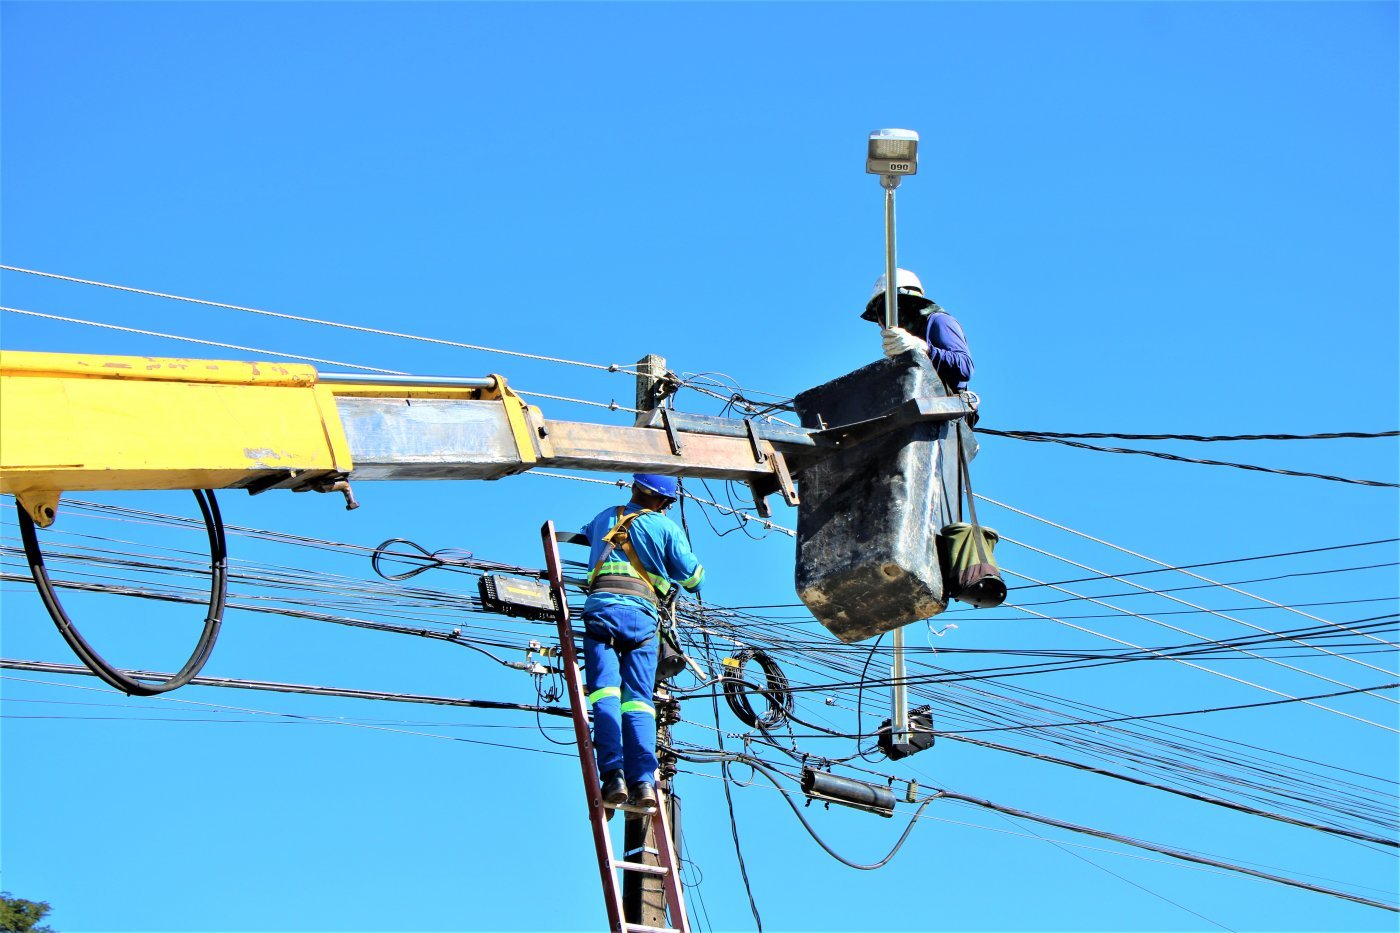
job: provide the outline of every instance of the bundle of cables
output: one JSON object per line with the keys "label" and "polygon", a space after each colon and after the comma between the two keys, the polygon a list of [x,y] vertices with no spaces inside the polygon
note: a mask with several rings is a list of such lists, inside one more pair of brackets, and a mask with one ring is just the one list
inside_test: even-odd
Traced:
{"label": "bundle of cables", "polygon": [[[788,680],[776,662],[760,649],[745,648],[732,657],[724,659],[725,675],[723,679],[723,692],[730,709],[738,719],[750,727],[768,730],[780,725],[787,720],[793,709],[793,699]],[[764,672],[766,684],[762,689],[745,681],[742,673],[748,660],[754,660]],[[766,708],[761,716],[755,711],[748,698],[751,692],[761,692],[766,700]]]}

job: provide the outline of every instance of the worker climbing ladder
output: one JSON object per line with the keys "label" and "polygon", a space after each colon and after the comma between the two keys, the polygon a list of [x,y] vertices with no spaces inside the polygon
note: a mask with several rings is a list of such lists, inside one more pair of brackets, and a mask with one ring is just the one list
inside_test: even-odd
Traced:
{"label": "worker climbing ladder", "polygon": [[[657,801],[655,811],[625,804],[612,808],[604,806],[593,745],[590,733],[582,672],[579,665],[558,549],[559,537],[551,520],[542,529],[548,579],[557,609],[556,617],[574,730],[609,921],[609,929],[615,933],[689,933],[690,928],[685,908],[668,811],[668,798],[661,787],[656,787]],[[671,927],[658,927],[627,921],[619,875],[620,871],[659,876],[662,881],[666,907]],[[611,808],[625,811],[630,819],[654,819],[657,866],[615,857],[608,825]]]}

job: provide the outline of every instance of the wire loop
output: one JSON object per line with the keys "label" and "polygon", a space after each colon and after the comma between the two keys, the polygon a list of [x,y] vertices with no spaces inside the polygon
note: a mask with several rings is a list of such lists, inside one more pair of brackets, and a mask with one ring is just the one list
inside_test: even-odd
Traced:
{"label": "wire loop", "polygon": [[145,684],[113,666],[97,653],[83,637],[64,610],[46,570],[34,523],[24,508],[17,503],[20,529],[27,561],[42,601],[63,638],[87,668],[109,685],[129,695],[148,697],[171,691],[190,682],[207,663],[218,637],[226,600],[228,575],[226,544],[222,519],[212,490],[193,490],[203,516],[210,545],[211,577],[209,608],[202,633],[194,651],[181,669],[168,679],[157,684]]}

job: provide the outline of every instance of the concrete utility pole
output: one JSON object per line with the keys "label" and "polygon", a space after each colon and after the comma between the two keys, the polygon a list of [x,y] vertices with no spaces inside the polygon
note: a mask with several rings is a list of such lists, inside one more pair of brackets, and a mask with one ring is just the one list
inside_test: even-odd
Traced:
{"label": "concrete utility pole", "polygon": [[667,371],[665,358],[657,355],[649,354],[637,361],[636,398],[635,406],[638,410],[637,422],[641,423],[645,418],[645,413],[656,409],[661,398],[665,375]]}
{"label": "concrete utility pole", "polygon": [[[625,871],[623,886],[624,913],[628,922],[658,929],[667,927],[664,885],[661,876]],[[660,864],[655,835],[657,822],[650,817],[627,813],[624,828],[624,859],[654,866]],[[636,406],[639,422],[659,405],[666,369],[665,357],[649,354],[637,362]],[[661,687],[652,699],[658,714],[658,746],[670,746],[669,722],[662,715],[670,694]],[[661,785],[668,803],[673,805],[672,819],[678,814],[679,804],[672,795],[673,787],[674,762],[662,761],[661,766]]]}
{"label": "concrete utility pole", "polygon": [[[624,877],[623,900],[625,916],[629,922],[652,928],[668,929],[664,883],[660,875],[625,872]],[[654,866],[661,865],[655,837],[657,822],[653,817],[627,813],[624,831],[624,859]],[[672,848],[677,850],[680,839],[680,801],[674,794],[675,759],[664,756],[661,761],[660,781],[673,829]],[[670,717],[668,713],[675,705],[668,691],[663,687],[658,689],[654,698],[658,714],[658,746],[670,746]]]}

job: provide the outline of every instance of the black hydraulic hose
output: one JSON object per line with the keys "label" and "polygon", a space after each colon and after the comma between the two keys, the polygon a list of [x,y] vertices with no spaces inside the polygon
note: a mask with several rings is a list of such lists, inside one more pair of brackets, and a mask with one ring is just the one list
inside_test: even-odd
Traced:
{"label": "black hydraulic hose", "polygon": [[20,531],[28,564],[40,596],[61,635],[85,666],[110,686],[134,696],[152,696],[173,690],[190,682],[201,670],[211,655],[221,626],[227,593],[228,573],[226,543],[222,519],[212,490],[193,490],[203,516],[209,541],[211,564],[211,579],[209,603],[203,631],[193,653],[182,668],[167,680],[153,684],[143,683],[112,666],[88,644],[66,613],[47,574],[33,521],[23,506],[17,502]]}

